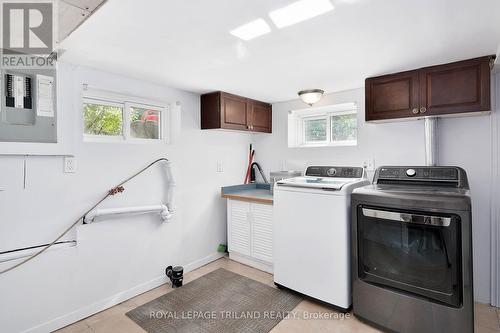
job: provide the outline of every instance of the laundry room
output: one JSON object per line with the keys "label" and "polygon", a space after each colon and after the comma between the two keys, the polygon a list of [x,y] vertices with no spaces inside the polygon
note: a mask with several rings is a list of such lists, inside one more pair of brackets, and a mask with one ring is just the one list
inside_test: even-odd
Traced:
{"label": "laundry room", "polygon": [[0,0],[0,292],[0,332],[260,332],[429,332],[500,333],[500,21],[498,0],[377,1],[369,0],[181,1],[83,0]]}

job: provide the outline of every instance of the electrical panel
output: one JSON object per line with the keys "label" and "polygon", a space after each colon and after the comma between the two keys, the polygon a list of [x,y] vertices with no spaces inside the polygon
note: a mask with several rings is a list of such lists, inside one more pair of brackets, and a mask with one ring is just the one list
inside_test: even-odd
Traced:
{"label": "electrical panel", "polygon": [[0,142],[22,142],[45,143],[57,143],[57,113],[56,74],[55,69],[2,69],[0,72]]}

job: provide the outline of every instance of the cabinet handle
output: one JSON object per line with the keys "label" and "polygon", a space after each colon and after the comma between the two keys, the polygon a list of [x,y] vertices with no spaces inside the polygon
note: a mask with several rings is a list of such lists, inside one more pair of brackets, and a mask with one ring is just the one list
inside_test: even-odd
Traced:
{"label": "cabinet handle", "polygon": [[413,108],[412,111],[413,114],[418,114],[419,112],[418,108]]}
{"label": "cabinet handle", "polygon": [[426,107],[421,107],[420,110],[421,115],[422,114],[427,112],[427,111]]}

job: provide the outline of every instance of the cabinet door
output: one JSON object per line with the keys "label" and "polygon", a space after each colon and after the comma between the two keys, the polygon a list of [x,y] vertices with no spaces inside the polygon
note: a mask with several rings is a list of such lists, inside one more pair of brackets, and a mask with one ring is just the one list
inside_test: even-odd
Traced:
{"label": "cabinet door", "polygon": [[265,103],[251,100],[249,103],[250,105],[250,131],[270,133],[272,132],[272,105]]}
{"label": "cabinet door", "polygon": [[418,115],[419,103],[419,78],[418,71],[409,71],[401,73],[388,75],[366,79],[365,86],[365,117],[366,121],[380,120],[398,118],[413,117]]}
{"label": "cabinet door", "polygon": [[251,237],[251,256],[257,259],[272,263],[272,253],[273,249],[272,242],[272,205],[260,204],[251,204],[251,211],[252,224]]}
{"label": "cabinet door", "polygon": [[488,111],[491,109],[490,102],[490,57],[483,57],[444,65],[434,66],[422,69],[420,72],[421,100],[420,104],[421,106],[420,113],[424,115],[434,115],[482,111]]}
{"label": "cabinet door", "polygon": [[251,230],[249,214],[250,216],[250,204],[247,202],[232,200],[228,200],[228,248],[229,252],[237,252],[241,254],[250,255],[251,253]]}
{"label": "cabinet door", "polygon": [[246,98],[241,97],[225,93],[221,93],[221,127],[226,129],[243,130],[247,130],[249,123],[249,119],[248,103]]}

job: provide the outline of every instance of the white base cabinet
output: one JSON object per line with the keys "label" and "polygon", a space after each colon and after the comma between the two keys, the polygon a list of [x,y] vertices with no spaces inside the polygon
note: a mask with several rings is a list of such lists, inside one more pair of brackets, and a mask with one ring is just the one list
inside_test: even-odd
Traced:
{"label": "white base cabinet", "polygon": [[272,254],[273,250],[272,239],[272,222],[273,206],[268,204],[263,204],[229,199],[227,202],[228,245],[229,257],[234,260],[267,272],[273,273]]}

